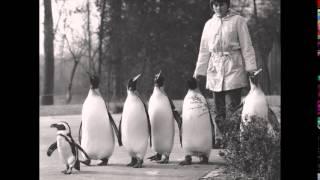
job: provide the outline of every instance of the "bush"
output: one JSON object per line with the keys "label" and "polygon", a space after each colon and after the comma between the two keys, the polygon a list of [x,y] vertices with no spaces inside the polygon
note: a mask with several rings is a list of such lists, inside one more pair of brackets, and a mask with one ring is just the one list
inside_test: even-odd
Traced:
{"label": "bush", "polygon": [[223,126],[225,131],[224,136],[225,155],[224,158],[226,159],[229,169],[230,170],[238,172],[254,179],[276,180],[280,178],[280,135],[278,132],[273,136],[268,133],[267,123],[263,119],[255,117],[253,119],[248,125],[243,127],[243,131],[241,133],[241,142],[240,139],[240,133],[239,128],[241,116],[241,113],[237,113],[237,115],[232,117],[229,121],[224,122]]}

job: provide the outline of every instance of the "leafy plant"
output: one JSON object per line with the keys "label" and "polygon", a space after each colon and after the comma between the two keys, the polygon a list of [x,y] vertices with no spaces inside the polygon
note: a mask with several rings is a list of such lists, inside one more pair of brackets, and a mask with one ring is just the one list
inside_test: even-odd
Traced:
{"label": "leafy plant", "polygon": [[231,170],[239,172],[244,174],[249,177],[256,179],[276,180],[280,178],[280,134],[278,133],[274,136],[268,133],[267,124],[265,120],[257,117],[253,117],[253,120],[246,126],[244,126],[240,133],[240,128],[239,128],[241,117],[241,113],[237,113],[237,115],[227,121],[224,122],[224,126],[227,133],[224,133],[225,145],[226,149],[224,158],[225,158]]}

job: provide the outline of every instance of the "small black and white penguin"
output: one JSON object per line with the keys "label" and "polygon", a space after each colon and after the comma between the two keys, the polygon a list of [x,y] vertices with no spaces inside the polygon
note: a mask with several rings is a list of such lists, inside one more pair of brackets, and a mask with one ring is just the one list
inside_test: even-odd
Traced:
{"label": "small black and white penguin", "polygon": [[213,144],[215,139],[215,129],[214,124],[209,107],[207,101],[200,91],[197,84],[197,80],[194,78],[192,78],[187,81],[188,87],[188,91],[183,101],[182,118],[182,145],[185,155],[185,160],[179,163],[179,165],[190,165],[192,162],[192,156],[198,156],[200,159],[200,164],[208,164],[208,162]]}
{"label": "small black and white penguin", "polygon": [[141,74],[140,74],[135,77],[129,80],[127,87],[127,97],[124,103],[123,111],[119,126],[122,141],[125,148],[128,152],[131,158],[131,162],[126,166],[131,166],[135,168],[141,168],[143,163],[143,159],[145,155],[147,150],[149,136],[150,138],[150,146],[152,145],[151,138],[151,126],[147,108],[145,104],[140,97],[137,91],[136,87],[137,81]]}
{"label": "small black and white penguin", "polygon": [[57,135],[56,142],[55,142],[51,145],[50,146],[47,151],[47,155],[50,156],[57,148],[58,150],[60,159],[62,163],[66,165],[66,169],[61,173],[67,174],[71,174],[72,172],[72,168],[74,168],[80,171],[80,163],[79,159],[78,150],[82,151],[82,152],[86,157],[88,160],[89,158],[86,152],[76,143],[72,137],[71,133],[71,129],[68,123],[63,121],[62,122],[56,123],[51,125],[50,127],[53,128],[57,128]]}
{"label": "small black and white penguin", "polygon": [[[173,146],[174,140],[175,129],[174,122],[174,118],[178,125],[179,130],[180,142],[182,146],[181,132],[181,128],[182,120],[173,103],[171,99],[167,95],[164,90],[164,78],[160,71],[159,73],[155,75],[154,84],[154,89],[152,94],[149,100],[148,108],[148,112],[150,117],[151,124],[152,140],[152,148],[157,154],[148,158],[148,159],[158,161],[158,163],[168,163],[170,154]],[[160,160],[163,154],[165,158],[161,162]]]}
{"label": "small black and white penguin", "polygon": [[[79,141],[82,147],[88,154],[91,160],[101,160],[98,166],[107,165],[110,157],[113,153],[115,144],[114,139],[114,131],[117,137],[119,146],[122,146],[122,144],[119,131],[110,112],[108,110],[99,90],[99,78],[95,75],[90,75],[89,73],[91,86],[88,95],[83,104],[82,111],[82,119],[80,124],[79,133]],[[87,160],[82,162],[85,164],[90,166],[91,161]]]}

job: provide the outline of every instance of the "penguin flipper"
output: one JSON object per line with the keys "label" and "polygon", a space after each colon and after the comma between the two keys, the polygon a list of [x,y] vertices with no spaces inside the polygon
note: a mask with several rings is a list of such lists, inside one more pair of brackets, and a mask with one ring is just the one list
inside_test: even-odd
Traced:
{"label": "penguin flipper", "polygon": [[114,130],[117,137],[119,146],[122,146],[122,142],[120,136],[120,132],[119,132],[117,127],[112,116],[108,110],[107,110],[109,118],[109,120]]}
{"label": "penguin flipper", "polygon": [[215,126],[216,124],[214,119],[212,118],[210,110],[209,105],[207,104],[210,122],[211,127],[212,131],[212,148],[214,148],[216,143],[215,141],[216,137],[215,138],[216,133],[215,130]]}
{"label": "penguin flipper", "polygon": [[140,94],[136,94],[137,96],[143,104],[147,118],[148,129],[150,137],[150,147],[152,147],[152,138],[151,135],[152,137],[151,132],[151,124],[150,119],[146,105],[142,100],[140,96],[138,95]]}
{"label": "penguin flipper", "polygon": [[150,117],[149,116],[146,105],[144,104],[146,103],[143,103],[147,117],[148,131],[149,131],[150,139],[150,147],[152,147],[152,141],[151,126]]}
{"label": "penguin flipper", "polygon": [[51,144],[47,151],[47,156],[51,156],[51,155],[53,152],[54,151],[57,149],[57,142],[53,142],[55,143]]}
{"label": "penguin flipper", "polygon": [[280,132],[280,124],[278,120],[277,121],[277,117],[274,111],[269,107],[268,108],[268,119],[273,128],[276,132]]}
{"label": "penguin flipper", "polygon": [[173,101],[167,96],[170,103],[172,112],[175,120],[176,120],[179,130],[179,137],[181,146],[182,148],[182,119],[180,115],[176,109],[175,108]]}
{"label": "penguin flipper", "polygon": [[205,105],[207,108],[209,116],[209,119],[212,131],[212,148],[215,148],[216,141],[215,143],[216,135],[216,131],[215,133],[216,127],[215,129],[216,124],[214,119],[212,118],[210,106],[207,99],[206,98],[206,97],[201,94],[205,100]]}
{"label": "penguin flipper", "polygon": [[173,111],[174,118],[176,121],[178,125],[179,129],[181,129],[182,121],[182,119],[180,115],[176,109],[172,100],[167,96],[169,100],[171,107],[172,113]]}
{"label": "penguin flipper", "polygon": [[86,158],[90,160],[90,158],[83,148],[79,145],[76,143],[74,143],[74,146],[84,154]]}
{"label": "penguin flipper", "polygon": [[121,128],[122,120],[122,116],[120,117],[119,128],[119,138],[121,141],[121,145],[122,143],[122,135]]}
{"label": "penguin flipper", "polygon": [[81,120],[80,125],[78,135],[79,144],[81,145],[82,131],[82,122]]}

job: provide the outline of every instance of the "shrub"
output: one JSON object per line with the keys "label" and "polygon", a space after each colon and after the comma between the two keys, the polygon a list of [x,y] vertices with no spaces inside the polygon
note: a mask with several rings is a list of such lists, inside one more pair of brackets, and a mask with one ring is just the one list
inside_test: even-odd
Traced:
{"label": "shrub", "polygon": [[276,180],[280,178],[280,135],[278,132],[273,136],[268,133],[267,123],[262,118],[253,117],[251,122],[247,126],[243,126],[243,130],[241,133],[241,142],[240,139],[240,133],[239,128],[241,116],[239,111],[236,115],[231,118],[223,123],[224,135],[225,158],[230,169],[231,170],[242,173],[254,179]]}

